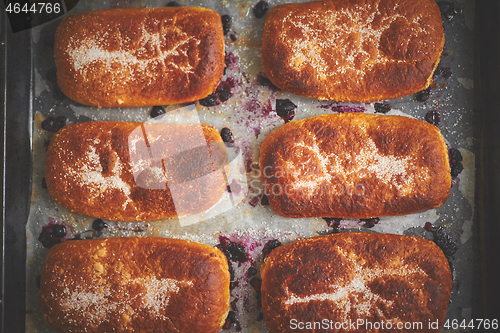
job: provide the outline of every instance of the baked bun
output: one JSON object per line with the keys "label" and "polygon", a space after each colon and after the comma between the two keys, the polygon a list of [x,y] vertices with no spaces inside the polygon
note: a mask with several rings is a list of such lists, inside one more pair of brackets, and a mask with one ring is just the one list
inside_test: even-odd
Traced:
{"label": "baked bun", "polygon": [[434,0],[332,0],[280,5],[270,10],[267,15],[263,34],[262,51],[262,62],[266,74],[273,84],[282,89],[301,96],[338,101],[365,102],[399,98],[415,93],[428,87],[432,80],[432,75],[439,62],[444,44],[444,35],[441,14],[438,6]]}
{"label": "baked bun", "polygon": [[45,179],[49,193],[54,200],[62,206],[72,211],[93,217],[123,222],[144,221],[196,214],[208,210],[220,200],[227,186],[225,178],[229,168],[226,149],[217,130],[205,124],[148,123],[98,121],[92,122],[75,123],[64,127],[53,136],[47,151],[45,166]]}
{"label": "baked bun", "polygon": [[211,246],[180,240],[160,238],[110,238],[89,240],[67,241],[56,245],[49,250],[41,275],[40,293],[43,316],[47,324],[57,332],[172,332],[215,333],[220,331],[227,316],[229,308],[229,287],[230,277],[226,258],[222,252]]}
{"label": "baked bun", "polygon": [[64,18],[56,31],[55,42],[55,60],[57,71],[57,82],[62,92],[74,101],[87,105],[103,107],[132,107],[162,105],[189,102],[204,98],[215,90],[221,79],[225,65],[224,38],[220,14],[212,10],[199,7],[179,6],[181,7],[115,9],[85,12]]}
{"label": "baked bun", "polygon": [[261,146],[260,167],[261,179],[270,204],[275,213],[287,217],[369,218],[393,215],[403,215],[431,209],[442,205],[448,198],[451,185],[451,178],[447,146],[438,128],[426,122],[403,116],[376,115],[361,113],[341,113],[324,115],[287,123],[267,136]]}
{"label": "baked bun", "polygon": [[279,247],[272,251],[261,267],[262,285],[262,304],[265,321],[270,333],[281,333],[301,331],[322,332],[438,332],[445,318],[451,294],[451,275],[448,261],[437,245],[430,241],[412,236],[349,232],[305,239]]}

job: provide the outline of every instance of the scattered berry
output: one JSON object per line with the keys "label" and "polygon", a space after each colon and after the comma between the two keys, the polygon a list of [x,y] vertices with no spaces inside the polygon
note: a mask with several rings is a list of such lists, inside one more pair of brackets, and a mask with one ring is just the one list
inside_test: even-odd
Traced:
{"label": "scattered berry", "polygon": [[52,132],[56,132],[60,129],[66,125],[66,120],[68,119],[64,116],[59,116],[55,118],[50,116],[49,116],[42,122],[41,126],[44,130]]}
{"label": "scattered berry", "polygon": [[340,232],[339,231],[339,228],[341,220],[340,218],[323,218],[326,222],[328,226],[329,227],[334,229],[332,230],[336,233]]}
{"label": "scattered berry", "polygon": [[428,100],[430,93],[430,88],[428,88],[426,89],[421,91],[415,94],[415,100],[419,102],[424,102]]}
{"label": "scattered berry", "polygon": [[458,246],[454,240],[446,233],[444,227],[440,226],[436,228],[432,223],[426,221],[424,228],[428,231],[432,232],[433,236],[433,240],[441,249],[447,258],[451,265],[450,259],[456,252],[458,250]]}
{"label": "scattered berry", "polygon": [[153,107],[150,113],[150,117],[155,118],[162,115],[166,113],[165,108],[162,106],[153,106]]}
{"label": "scattered berry", "polygon": [[281,118],[285,120],[285,124],[293,119],[295,115],[295,111],[297,107],[295,104],[288,99],[277,99],[276,102],[276,112]]}
{"label": "scattered berry", "polygon": [[66,235],[67,234],[66,229],[64,225],[51,222],[51,223],[42,227],[42,230],[37,240],[40,241],[44,247],[49,248],[61,242]]}
{"label": "scattered berry", "polygon": [[258,301],[259,305],[261,305],[261,286],[262,282],[261,279],[253,277],[249,282],[250,284],[253,288],[255,292],[255,295]]}
{"label": "scattered berry", "polygon": [[447,80],[448,79],[452,76],[452,73],[451,68],[447,67],[438,67],[435,72],[436,75],[441,75],[443,79]]}
{"label": "scattered berry", "polygon": [[461,10],[456,8],[454,3],[452,2],[444,1],[442,2],[438,2],[438,5],[440,9],[442,17],[449,22],[453,19],[456,15],[461,13]]}
{"label": "scattered berry", "polygon": [[266,206],[270,205],[269,204],[269,201],[267,196],[265,195],[263,195],[261,199],[261,205]]}
{"label": "scattered berry", "polygon": [[226,14],[221,16],[221,20],[222,22],[224,35],[228,35],[226,34],[230,31],[232,19],[231,18],[229,15]]}
{"label": "scattered berry", "polygon": [[57,225],[53,225],[52,230],[52,235],[57,238],[62,238],[66,236],[66,229],[64,225],[56,224]]}
{"label": "scattered berry", "polygon": [[173,7],[182,6],[176,1],[171,1],[165,5],[167,6],[165,7]]}
{"label": "scattered berry", "polygon": [[449,155],[450,163],[452,164],[463,161],[463,157],[461,153],[458,149],[454,148],[450,148],[452,149],[449,149]]}
{"label": "scattered berry", "polygon": [[65,96],[64,94],[57,85],[55,85],[54,90],[52,95],[54,99],[60,101],[64,100]]}
{"label": "scattered berry", "polygon": [[224,142],[229,143],[233,143],[234,141],[232,132],[229,128],[225,127],[221,129],[220,134],[223,141]]}
{"label": "scattered berry", "polygon": [[391,106],[389,104],[385,103],[375,103],[374,106],[375,112],[378,113],[382,113],[384,114],[390,111],[391,110]]}
{"label": "scattered berry", "polygon": [[378,224],[380,220],[381,219],[377,217],[377,218],[362,219],[360,220],[364,222],[364,227],[371,228],[372,228],[377,224]]}
{"label": "scattered berry", "polygon": [[228,315],[222,329],[226,330],[230,329],[233,325],[238,323],[236,316],[236,312],[231,310],[228,313]]}
{"label": "scattered berry", "polygon": [[267,12],[269,8],[268,2],[261,0],[254,6],[253,11],[253,12],[256,18],[262,18]]}
{"label": "scattered berry", "polygon": [[219,243],[217,246],[226,256],[229,259],[236,262],[242,263],[248,260],[248,256],[245,251],[245,248],[240,244],[231,241],[226,237],[221,236],[219,239]]}
{"label": "scattered berry", "polygon": [[250,277],[255,276],[258,272],[258,270],[254,267],[250,267],[247,272],[247,276]]}
{"label": "scattered berry", "polygon": [[199,100],[199,103],[204,106],[209,107],[214,106],[219,104],[219,102],[216,97],[216,96],[212,95],[214,94],[208,96],[203,99]]}
{"label": "scattered berry", "polygon": [[257,76],[257,82],[262,86],[269,87],[273,90],[276,91],[281,90],[277,87],[276,87],[264,73],[258,73]]}
{"label": "scattered berry", "polygon": [[222,102],[224,102],[228,100],[232,95],[232,93],[228,90],[221,90],[218,94],[219,100]]}
{"label": "scattered berry", "polygon": [[440,113],[436,110],[430,110],[426,113],[425,118],[425,120],[429,123],[433,125],[438,126],[440,122],[441,118]]}
{"label": "scattered berry", "polygon": [[264,246],[262,252],[265,259],[273,250],[282,245],[282,244],[279,240],[275,239],[267,242]]}
{"label": "scattered berry", "polygon": [[464,168],[462,163],[458,162],[454,164],[453,164],[451,168],[451,174],[452,178],[456,178],[463,170]]}
{"label": "scattered berry", "polygon": [[92,229],[94,229],[96,231],[102,231],[104,229],[108,227],[106,223],[101,219],[95,219],[92,224]]}

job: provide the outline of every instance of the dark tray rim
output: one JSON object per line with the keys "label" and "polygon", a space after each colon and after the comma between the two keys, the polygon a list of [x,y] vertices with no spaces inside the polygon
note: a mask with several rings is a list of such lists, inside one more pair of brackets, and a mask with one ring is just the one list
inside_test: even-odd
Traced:
{"label": "dark tray rim", "polygon": [[[2,187],[1,197],[3,206],[1,221],[2,235],[0,242],[2,253],[0,272],[1,276],[0,305],[0,324],[1,332],[25,332],[26,309],[25,304],[26,223],[28,218],[30,204],[32,171],[31,167],[32,107],[31,103],[32,99],[31,36],[29,30],[12,34],[4,13],[0,29],[2,42],[0,46],[1,57],[0,70],[2,98],[2,162],[1,166],[2,176],[0,180]],[[476,171],[476,205],[474,222],[479,233],[479,279],[481,294],[477,296],[481,305],[472,312],[473,319],[500,319],[500,268],[498,264],[500,258],[500,86],[500,2],[493,0],[475,1],[475,38],[474,99]]]}

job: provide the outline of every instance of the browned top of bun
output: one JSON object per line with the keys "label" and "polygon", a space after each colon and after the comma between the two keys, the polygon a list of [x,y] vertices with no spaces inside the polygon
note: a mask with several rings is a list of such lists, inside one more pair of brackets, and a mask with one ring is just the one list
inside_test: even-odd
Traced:
{"label": "browned top of bun", "polygon": [[[448,261],[437,245],[430,241],[418,237],[383,234],[350,232],[310,238],[279,247],[272,251],[261,268],[262,282],[262,304],[267,327],[271,333],[295,332],[291,325],[293,319],[299,322],[320,322],[325,319],[334,323],[357,323],[360,319],[373,324],[392,323],[393,329],[386,332],[400,331],[405,332],[436,332],[440,329],[429,329],[428,323],[438,320],[441,327],[446,314],[451,294],[451,275]],[[344,326],[343,332],[376,332],[374,328]],[[420,322],[424,325],[419,329],[396,329],[398,322],[410,324]],[[324,331],[336,331],[332,329]]]}
{"label": "browned top of bun", "polygon": [[290,217],[316,217],[365,218],[415,213],[442,205],[448,198],[451,185],[451,178],[447,146],[438,128],[426,122],[402,116],[377,115],[361,113],[341,113],[324,115],[290,122],[270,133],[262,143],[260,161],[261,176],[271,208],[279,215]]}
{"label": "browned top of bun", "polygon": [[332,0],[280,5],[271,9],[267,15],[263,36],[262,53],[263,65],[267,76],[279,88],[301,96],[340,101],[364,102],[398,98],[415,93],[426,88],[432,82],[432,75],[439,61],[444,44],[444,36],[440,11],[434,0]]}
{"label": "browned top of bun", "polygon": [[42,270],[40,290],[42,311],[46,322],[58,332],[113,332],[117,331],[136,332],[219,332],[227,315],[229,307],[229,275],[226,256],[216,248],[206,245],[180,240],[160,238],[110,238],[104,239],[69,241],[58,244],[49,250]]}
{"label": "browned top of bun", "polygon": [[45,164],[45,177],[48,191],[54,200],[64,207],[81,214],[99,218],[125,222],[151,220],[195,214],[205,211],[219,201],[226,187],[225,174],[228,170],[227,151],[217,130],[205,124],[181,124],[98,121],[72,124],[64,127],[53,136],[48,149]]}
{"label": "browned top of bun", "polygon": [[198,7],[180,6],[181,7],[115,9],[92,11],[66,17],[58,27],[55,38],[55,58],[59,88],[70,98],[80,103],[88,105],[111,107],[125,106],[129,107],[173,104],[194,101],[205,97],[214,91],[222,78],[224,66],[224,39],[220,14],[212,10]]}

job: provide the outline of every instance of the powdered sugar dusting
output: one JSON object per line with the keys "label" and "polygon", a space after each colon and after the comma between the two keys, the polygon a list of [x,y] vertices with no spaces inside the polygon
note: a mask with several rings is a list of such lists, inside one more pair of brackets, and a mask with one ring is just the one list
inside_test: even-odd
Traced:
{"label": "powdered sugar dusting", "polygon": [[124,195],[126,199],[122,207],[127,208],[130,204],[134,205],[131,196],[131,186],[124,181],[120,176],[123,169],[123,165],[117,153],[113,151],[114,158],[116,159],[111,173],[108,175],[103,174],[104,170],[95,146],[89,145],[85,158],[89,163],[82,163],[81,168],[75,169],[69,167],[66,177],[75,179],[81,187],[85,186],[89,188],[89,192],[93,197],[93,199],[97,199],[106,194],[112,191],[118,191]]}
{"label": "powdered sugar dusting", "polygon": [[[364,143],[360,150],[340,150],[334,153],[329,153],[321,150],[315,137],[312,133],[308,136],[314,140],[310,146],[301,142],[295,143],[295,146],[312,153],[315,158],[316,162],[309,159],[302,164],[289,162],[284,164],[284,171],[295,179],[291,186],[296,190],[301,190],[301,193],[313,195],[315,189],[329,183],[330,188],[334,189],[338,182],[352,190],[348,193],[358,190],[357,186],[365,179],[376,179],[381,182],[396,189],[402,197],[411,194],[419,182],[427,180],[431,175],[428,167],[419,166],[418,154],[411,154],[404,156],[398,156],[385,154],[380,151],[373,140],[365,131],[360,141]],[[318,169],[319,173],[311,172],[312,169]]]}
{"label": "powdered sugar dusting", "polygon": [[[292,53],[289,60],[289,67],[299,72],[306,68],[314,73],[318,80],[328,80],[329,84],[341,84],[346,76],[352,77],[356,76],[360,80],[377,64],[383,64],[405,62],[404,60],[392,58],[383,53],[380,48],[381,39],[385,31],[398,19],[405,20],[411,28],[409,39],[417,38],[421,35],[428,35],[429,33],[421,23],[421,15],[417,15],[411,19],[396,13],[388,16],[380,14],[378,1],[373,7],[369,4],[344,8],[340,8],[336,10],[312,9],[306,14],[298,14],[291,12],[283,19],[283,31],[280,35],[281,42],[289,47]],[[291,34],[295,38],[288,38]],[[336,59],[334,63],[330,61]]]}
{"label": "powdered sugar dusting", "polygon": [[[107,32],[101,32],[77,42],[71,39],[67,50],[70,60],[74,65],[74,69],[83,75],[90,65],[98,65],[102,66],[107,70],[113,70],[110,74],[120,77],[121,80],[132,79],[131,75],[139,77],[148,77],[148,73],[153,69],[160,66],[164,72],[169,71],[167,67],[173,67],[182,70],[185,74],[190,74],[194,73],[194,65],[190,62],[182,63],[173,60],[173,57],[181,55],[187,58],[188,45],[193,44],[197,46],[202,42],[197,38],[177,29],[171,31],[166,26],[162,26],[161,30],[157,32],[149,32],[145,27],[146,22],[143,22],[139,34],[141,37],[137,47],[134,43],[134,47],[126,46],[123,40],[119,39],[120,47],[114,50],[110,51],[108,46],[102,42],[111,39]],[[175,34],[178,38],[173,45],[167,48],[162,39],[171,34]],[[116,64],[120,66],[112,66]]]}
{"label": "powdered sugar dusting", "polygon": [[343,309],[340,321],[348,320],[352,309],[360,316],[370,315],[372,313],[378,313],[383,319],[383,315],[379,308],[380,303],[389,308],[393,306],[394,301],[386,299],[376,293],[372,292],[369,286],[371,282],[377,279],[383,279],[395,276],[400,277],[416,274],[426,276],[426,274],[422,269],[405,264],[397,267],[369,267],[364,261],[359,259],[353,254],[345,255],[346,251],[337,246],[338,253],[342,255],[352,266],[352,271],[354,274],[351,280],[345,283],[334,283],[328,287],[331,291],[313,294],[306,296],[298,296],[291,292],[286,288],[287,297],[283,303],[287,306],[302,303],[308,303],[312,301],[329,302],[335,303],[339,309]]}
{"label": "powdered sugar dusting", "polygon": [[[141,278],[131,279],[115,288],[111,289],[108,285],[93,285],[83,286],[79,285],[72,289],[67,287],[62,291],[61,300],[61,306],[66,319],[71,321],[71,317],[77,313],[86,313],[91,324],[98,325],[102,322],[111,320],[110,316],[115,313],[132,320],[135,313],[143,309],[147,309],[149,313],[164,320],[169,320],[165,313],[170,299],[173,294],[178,294],[182,287],[190,287],[194,285],[192,281],[181,281],[168,278],[158,279],[154,276],[150,278]],[[131,297],[129,291],[139,288],[143,291]],[[136,304],[140,304],[138,308]]]}

